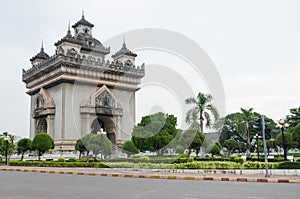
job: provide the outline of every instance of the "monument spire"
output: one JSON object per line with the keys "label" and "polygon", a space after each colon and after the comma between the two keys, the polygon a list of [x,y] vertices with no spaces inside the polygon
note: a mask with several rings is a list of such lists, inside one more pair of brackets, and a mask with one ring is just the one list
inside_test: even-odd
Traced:
{"label": "monument spire", "polygon": [[72,36],[70,28],[70,19],[68,25],[67,37],[71,37]]}
{"label": "monument spire", "polygon": [[43,40],[42,38],[41,45],[41,51],[44,51],[44,47]]}

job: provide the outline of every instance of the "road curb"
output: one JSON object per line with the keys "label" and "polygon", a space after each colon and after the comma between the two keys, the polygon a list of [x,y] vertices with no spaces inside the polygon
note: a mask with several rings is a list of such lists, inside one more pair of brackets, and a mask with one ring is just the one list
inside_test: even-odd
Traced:
{"label": "road curb", "polygon": [[67,175],[91,176],[110,177],[131,178],[154,179],[178,180],[186,180],[209,181],[213,181],[236,182],[246,182],[269,183],[287,183],[300,184],[300,179],[277,178],[270,178],[236,177],[221,177],[207,176],[185,175],[174,175],[174,173],[171,175],[167,175],[167,173],[163,175],[155,174],[149,174],[119,173],[96,172],[82,171],[69,171],[59,170],[59,168],[52,169],[50,168],[36,168],[32,169],[28,168],[1,168],[0,166],[0,171],[5,171],[26,172],[41,173]]}

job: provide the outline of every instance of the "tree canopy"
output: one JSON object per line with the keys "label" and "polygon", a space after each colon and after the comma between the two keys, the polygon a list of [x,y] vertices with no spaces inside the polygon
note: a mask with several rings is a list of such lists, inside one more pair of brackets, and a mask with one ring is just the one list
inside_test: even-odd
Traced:
{"label": "tree canopy", "polygon": [[[15,144],[16,136],[8,133],[9,132],[2,132],[4,133],[0,134],[0,154],[4,155],[5,156],[7,155],[8,157],[9,160],[10,158],[10,157],[15,151]],[[7,138],[7,140],[4,139]],[[6,153],[7,151],[7,154]]]}
{"label": "tree canopy", "polygon": [[293,130],[292,137],[295,142],[296,140],[298,144],[298,148],[300,148],[300,122]]}
{"label": "tree canopy", "polygon": [[[235,113],[229,114],[223,118],[222,118],[216,123],[215,124],[215,128],[219,130],[221,132],[219,140],[222,145],[224,146],[224,141],[230,139],[234,139],[238,141],[239,142],[243,142],[247,144],[248,146],[247,128],[245,127],[248,126],[249,135],[250,141],[253,136],[257,134],[262,135],[262,130],[259,122],[259,125],[257,121],[261,118],[261,114],[256,112],[253,112],[253,114],[249,120],[248,116],[250,115],[244,116],[243,116],[241,112],[237,112]],[[265,116],[265,128],[271,130],[272,137],[275,137],[278,133],[278,129],[275,128],[275,122],[271,119],[270,118]],[[245,123],[245,118],[246,118],[248,124],[246,126]]]}
{"label": "tree canopy", "polygon": [[78,151],[79,151],[79,160],[81,157],[82,153],[83,153],[88,150],[86,148],[82,141],[82,139],[78,139],[76,142],[75,146],[75,150]]}
{"label": "tree canopy", "polygon": [[214,155],[219,155],[221,151],[222,147],[220,143],[218,142],[211,144],[208,148],[211,154],[212,154],[212,159]]}
{"label": "tree canopy", "polygon": [[91,133],[89,134],[88,134],[82,138],[82,142],[88,151],[92,151],[94,156],[95,161],[96,159],[98,154],[101,153],[101,160],[103,157],[103,155],[108,155],[112,153],[112,145],[111,141],[107,138],[106,134],[95,134]]}
{"label": "tree canopy", "polygon": [[[186,117],[186,122],[188,125],[189,123],[191,128],[195,128],[199,127],[201,132],[203,132],[204,128],[204,121],[206,127],[211,127],[212,123],[213,119],[216,121],[219,117],[219,114],[216,108],[212,103],[213,98],[210,94],[206,94],[199,92],[196,98],[192,97],[186,99],[184,103],[194,105],[194,108],[191,109],[187,112]],[[211,115],[214,118],[212,119]]]}
{"label": "tree canopy", "polygon": [[142,151],[150,151],[155,152],[159,155],[162,155],[164,152],[164,148],[173,140],[176,135],[178,131],[176,128],[177,123],[177,119],[174,115],[170,115],[160,112],[152,115],[144,116],[141,121],[138,125],[134,127],[132,135],[132,140],[135,146]]}
{"label": "tree canopy", "polygon": [[180,143],[183,147],[188,149],[188,159],[186,160],[189,160],[190,155],[193,149],[194,151],[195,149],[197,156],[199,152],[204,140],[205,140],[205,135],[198,130],[200,129],[190,128],[183,132]]}
{"label": "tree canopy", "polygon": [[238,142],[234,139],[227,139],[229,140],[225,140],[224,144],[224,148],[225,147],[227,151],[227,155],[230,156],[232,152],[233,152],[240,149],[240,146]]}
{"label": "tree canopy", "polygon": [[131,140],[129,140],[125,142],[122,147],[122,151],[128,155],[128,156],[132,156],[130,155],[135,154],[139,152],[138,148],[137,148]]}
{"label": "tree canopy", "polygon": [[30,150],[31,150],[31,146],[32,142],[31,140],[27,138],[22,138],[24,139],[19,140],[17,144],[17,150],[18,154],[21,154],[21,159],[22,161],[24,157],[24,153],[25,153]]}
{"label": "tree canopy", "polygon": [[294,108],[290,109],[290,112],[291,114],[287,116],[287,121],[290,125],[291,128],[296,127],[300,122],[300,107],[296,108]]}
{"label": "tree canopy", "polygon": [[54,149],[55,146],[54,143],[53,139],[46,133],[41,132],[41,133],[36,134],[32,142],[31,147],[32,150],[36,150],[38,153],[38,157],[40,161],[40,156],[46,152],[46,151],[50,149]]}
{"label": "tree canopy", "polygon": [[[277,135],[275,140],[276,144],[282,148],[283,148],[284,152],[284,154],[287,154],[287,151],[290,149],[297,147],[298,143],[292,139],[292,134],[288,132],[284,132],[284,145],[283,147],[282,139],[282,135],[281,133]],[[284,157],[285,159],[287,158],[285,157]]]}

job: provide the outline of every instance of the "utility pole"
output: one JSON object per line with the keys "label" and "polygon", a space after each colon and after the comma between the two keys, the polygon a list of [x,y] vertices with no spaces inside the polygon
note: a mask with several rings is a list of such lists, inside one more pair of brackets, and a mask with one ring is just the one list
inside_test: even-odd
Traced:
{"label": "utility pole", "polygon": [[268,170],[268,161],[267,152],[266,141],[265,130],[265,126],[264,115],[261,116],[262,126],[263,139],[264,147],[264,153],[265,161],[266,175],[264,176],[269,177]]}

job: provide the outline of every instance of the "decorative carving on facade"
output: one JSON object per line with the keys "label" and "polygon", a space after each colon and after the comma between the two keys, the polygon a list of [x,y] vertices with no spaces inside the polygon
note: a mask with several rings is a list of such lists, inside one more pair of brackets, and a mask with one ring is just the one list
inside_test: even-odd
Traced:
{"label": "decorative carving on facade", "polygon": [[114,108],[115,102],[115,101],[111,95],[106,91],[105,91],[102,93],[97,97],[96,96],[95,103],[96,107],[105,107]]}
{"label": "decorative carving on facade", "polygon": [[54,115],[55,113],[55,106],[53,98],[50,95],[45,89],[41,88],[35,101],[34,104],[32,113],[34,114],[31,116],[35,118],[42,117],[49,115]]}
{"label": "decorative carving on facade", "polygon": [[77,53],[77,52],[73,47],[72,49],[68,49],[67,54],[68,57],[76,57]]}
{"label": "decorative carving on facade", "polygon": [[62,55],[64,55],[65,52],[63,48],[60,46],[57,51],[57,54]]}
{"label": "decorative carving on facade", "polygon": [[123,110],[121,106],[120,102],[118,102],[116,98],[110,90],[104,85],[96,91],[92,96],[86,97],[86,98],[82,100],[80,107],[81,113],[87,113],[99,115],[101,114],[113,116],[116,115],[123,115]]}

